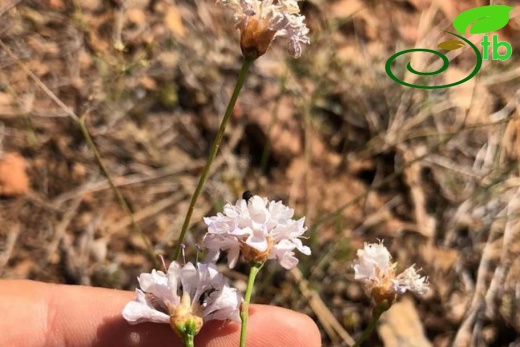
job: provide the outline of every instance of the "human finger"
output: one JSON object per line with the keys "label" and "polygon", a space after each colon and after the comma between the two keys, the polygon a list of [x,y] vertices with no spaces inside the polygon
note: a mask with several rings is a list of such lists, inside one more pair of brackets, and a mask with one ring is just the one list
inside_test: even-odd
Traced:
{"label": "human finger", "polygon": [[[110,347],[115,346],[129,347],[152,346],[156,347],[167,346],[171,347],[184,346],[168,325],[148,323],[130,325],[120,316],[124,305],[134,297],[134,293],[110,289],[79,286],[56,285],[29,281],[0,281],[0,311],[7,315],[6,319],[0,321],[0,331],[6,332],[2,345],[25,346],[78,346]],[[321,345],[319,332],[315,324],[309,317],[290,310],[271,306],[251,305],[247,336],[247,347],[281,346],[286,347],[316,347]],[[195,341],[197,347],[226,347],[237,346],[240,333],[240,325],[233,322],[209,321],[202,329]]]}

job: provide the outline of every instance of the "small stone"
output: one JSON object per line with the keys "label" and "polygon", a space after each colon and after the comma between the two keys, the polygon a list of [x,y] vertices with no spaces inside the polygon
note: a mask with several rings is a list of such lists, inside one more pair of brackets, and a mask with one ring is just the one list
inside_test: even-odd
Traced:
{"label": "small stone", "polygon": [[25,159],[20,155],[16,153],[11,153],[7,152],[0,156],[0,196],[7,197],[13,197],[25,194],[29,189],[29,179],[26,172],[26,167],[27,165]]}

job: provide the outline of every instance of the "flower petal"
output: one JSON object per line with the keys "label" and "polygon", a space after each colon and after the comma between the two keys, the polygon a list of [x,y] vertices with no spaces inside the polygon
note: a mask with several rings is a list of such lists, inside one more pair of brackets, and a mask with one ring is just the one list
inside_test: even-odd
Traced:
{"label": "flower petal", "polygon": [[223,320],[228,319],[236,322],[240,321],[239,311],[239,307],[242,300],[236,289],[230,287],[226,285],[220,289],[220,295],[207,306],[204,310],[204,315],[206,318],[206,320]]}
{"label": "flower petal", "polygon": [[407,268],[404,272],[397,276],[395,280],[392,281],[393,287],[396,292],[402,294],[408,290],[416,293],[421,295],[426,293],[428,290],[428,282],[427,277],[422,277],[418,274],[413,265],[411,267]]}
{"label": "flower petal", "polygon": [[168,285],[168,276],[161,271],[153,270],[151,273],[143,273],[138,277],[138,281],[142,290],[147,293],[154,295],[155,297],[162,298],[166,301],[175,301],[174,294]]}
{"label": "flower petal", "polygon": [[138,289],[136,289],[136,299],[128,303],[124,308],[122,314],[125,319],[131,324],[136,324],[144,322],[165,323],[169,323],[169,315],[163,312],[157,310],[149,305],[146,300],[145,293]]}

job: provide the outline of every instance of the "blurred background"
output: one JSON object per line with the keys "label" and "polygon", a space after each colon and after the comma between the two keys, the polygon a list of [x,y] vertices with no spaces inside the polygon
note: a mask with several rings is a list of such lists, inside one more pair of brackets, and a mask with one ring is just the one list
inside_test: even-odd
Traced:
{"label": "blurred background", "polygon": [[[454,38],[442,30],[453,31],[452,20],[463,11],[490,3],[479,0],[450,1],[404,0],[312,0],[299,3],[311,32],[311,43],[297,61],[286,53],[286,42],[279,40],[253,66],[235,108],[225,139],[194,213],[186,244],[186,261],[194,261],[205,229],[202,217],[216,214],[226,202],[235,202],[245,190],[283,202],[296,210],[296,217],[306,216],[312,257],[301,256],[299,267],[289,273],[273,262],[260,273],[252,301],[291,308],[310,315],[322,330],[323,346],[346,346],[365,329],[373,306],[362,286],[354,281],[350,263],[363,243],[383,240],[402,270],[415,263],[429,279],[432,289],[421,298],[407,293],[385,314],[366,346],[520,346],[520,220],[520,62],[520,6],[511,12],[509,24],[495,33],[514,48],[509,60],[485,60],[479,74],[467,82],[451,88],[429,90],[405,87],[387,77],[384,64],[393,53],[415,47],[435,49],[438,43]],[[99,149],[100,156],[156,253],[169,262],[191,197],[240,69],[241,55],[232,14],[215,5],[213,0],[48,0],[42,1],[2,0],[0,8],[0,277],[134,290],[137,275],[153,268],[143,239],[133,231],[130,218],[120,206],[76,122],[64,106],[83,119]],[[460,80],[471,72],[477,59],[467,46],[447,54],[451,61],[449,70],[426,81],[436,85]],[[436,63],[430,55],[399,57],[392,69],[397,76],[421,84],[423,80],[406,73],[405,64],[412,57],[416,70],[432,70]],[[248,268],[239,266],[232,271],[222,268],[240,290],[244,289]],[[481,34],[468,36],[480,49]],[[504,5],[519,6],[518,1],[502,1]]]}

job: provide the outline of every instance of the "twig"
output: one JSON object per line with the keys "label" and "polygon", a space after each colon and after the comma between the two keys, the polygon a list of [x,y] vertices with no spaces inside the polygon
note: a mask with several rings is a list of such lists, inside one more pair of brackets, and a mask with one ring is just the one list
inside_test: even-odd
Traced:
{"label": "twig", "polygon": [[303,278],[302,274],[298,268],[293,268],[290,272],[298,286],[299,289],[302,294],[308,301],[310,307],[315,313],[323,327],[331,339],[335,339],[337,334],[348,346],[352,346],[355,342],[353,338],[348,333],[337,320],[316,292],[310,289],[307,281]]}
{"label": "twig", "polygon": [[98,150],[90,135],[86,126],[84,116],[77,122],[89,147],[93,153],[98,164],[103,174],[106,178],[115,195],[121,207],[130,219],[131,224],[136,232],[141,236],[146,247],[147,252],[150,259],[153,263],[155,267],[159,267],[158,261],[153,251],[153,247],[150,241],[146,236],[135,220],[134,216],[121,192],[114,183],[106,167],[103,162]]}
{"label": "twig", "polygon": [[47,257],[46,261],[49,262],[55,256],[58,249],[60,243],[66,232],[66,230],[78,209],[79,206],[82,200],[82,197],[77,197],[69,206],[67,210],[63,215],[61,221],[57,224],[55,228],[54,237],[47,247]]}
{"label": "twig", "polygon": [[5,266],[8,262],[10,258],[15,245],[19,234],[20,234],[20,224],[18,223],[10,230],[7,236],[5,244],[5,247],[3,251],[0,255],[0,274],[2,273]]}
{"label": "twig", "polygon": [[[154,215],[179,202],[185,195],[183,193],[179,198],[179,194],[175,194],[177,195],[170,196],[151,205],[141,210],[133,215],[135,220],[139,221]],[[129,216],[128,217],[110,226],[106,233],[106,235],[110,236],[120,231],[126,227],[131,224],[131,220]]]}
{"label": "twig", "polygon": [[106,167],[103,162],[100,154],[86,126],[84,117],[80,118],[51,91],[35,74],[26,67],[23,63],[9,48],[1,39],[0,41],[0,45],[5,51],[22,69],[63,111],[73,119],[80,128],[89,148],[93,153],[96,161],[103,175],[104,175],[117,198],[118,202],[130,219],[135,232],[139,234],[146,246],[148,255],[156,268],[160,265],[154,254],[152,245],[150,241],[136,222],[132,213],[126,201],[120,191],[114,183]]}
{"label": "twig", "polygon": [[75,121],[79,123],[79,117],[66,105],[37,77],[34,73],[25,66],[21,61],[9,48],[1,39],[0,41],[0,45],[5,51],[21,68],[55,103],[69,116]]}
{"label": "twig", "polygon": [[478,314],[482,312],[485,308],[485,303],[484,299],[485,297],[486,285],[485,283],[490,270],[490,262],[494,252],[493,242],[498,230],[495,230],[498,228],[489,228],[491,229],[485,246],[483,251],[482,256],[477,273],[477,278],[473,295],[471,302],[466,312],[466,316],[459,328],[455,336],[452,346],[458,347],[470,346],[471,336],[470,330],[476,319]]}
{"label": "twig", "polygon": [[1,17],[8,11],[12,8],[16,6],[22,0],[14,0],[0,8],[0,17]]}
{"label": "twig", "polygon": [[[198,163],[190,167],[184,168],[180,168],[169,166],[155,170],[152,175],[135,174],[126,176],[117,177],[113,179],[114,184],[119,187],[143,183],[149,181],[156,180],[170,176],[176,175],[184,171],[189,171],[201,166]],[[88,193],[98,192],[110,188],[110,186],[106,179],[87,183],[72,190],[66,192],[58,196],[51,201],[52,206],[59,206],[68,201],[75,198],[76,196]]]}

